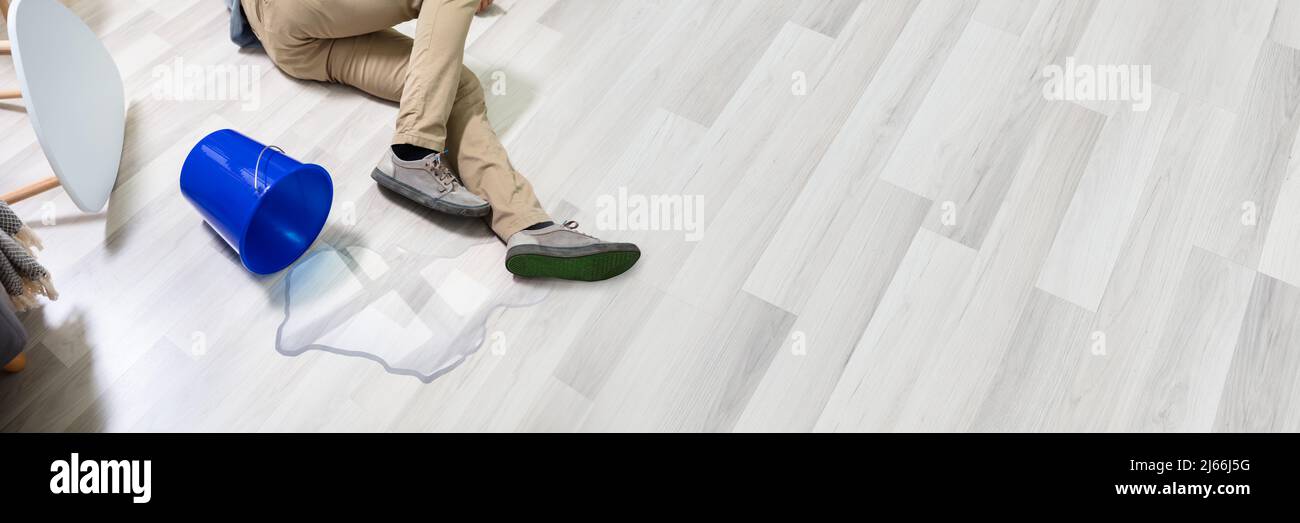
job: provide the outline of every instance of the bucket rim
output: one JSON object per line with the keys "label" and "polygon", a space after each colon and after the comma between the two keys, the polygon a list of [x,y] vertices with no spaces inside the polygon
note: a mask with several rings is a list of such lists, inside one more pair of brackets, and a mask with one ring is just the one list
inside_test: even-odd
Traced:
{"label": "bucket rim", "polygon": [[[278,273],[295,263],[307,252],[318,237],[321,231],[317,231],[311,242],[305,245],[302,253],[298,253],[289,264],[268,272],[263,272],[253,268],[249,260],[250,250],[246,247],[255,221],[254,218],[258,216],[263,206],[267,203],[268,198],[258,198],[249,214],[250,218],[239,233],[240,240],[238,248],[240,260],[245,269],[257,275],[264,276]],[[285,180],[302,176],[319,175],[325,182],[325,186],[328,190],[329,202],[321,225],[322,229],[332,209],[334,190],[332,178],[324,167],[313,163],[304,163],[270,183],[262,193],[264,195],[269,194]]]}

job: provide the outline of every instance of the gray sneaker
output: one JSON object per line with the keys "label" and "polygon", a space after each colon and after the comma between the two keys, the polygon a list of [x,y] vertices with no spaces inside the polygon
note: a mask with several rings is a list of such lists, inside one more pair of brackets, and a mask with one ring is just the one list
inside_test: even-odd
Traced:
{"label": "gray sneaker", "polygon": [[641,252],[636,245],[625,243],[609,243],[576,231],[578,225],[575,221],[560,225],[556,225],[533,231],[522,231],[510,237],[507,243],[506,269],[517,276],[529,278],[552,278],[590,282],[606,280],[622,274],[632,268],[640,258]]}
{"label": "gray sneaker", "polygon": [[492,212],[489,203],[466,189],[447,165],[440,154],[434,154],[417,161],[402,161],[390,149],[370,176],[381,185],[424,206],[446,214],[473,217],[487,216]]}

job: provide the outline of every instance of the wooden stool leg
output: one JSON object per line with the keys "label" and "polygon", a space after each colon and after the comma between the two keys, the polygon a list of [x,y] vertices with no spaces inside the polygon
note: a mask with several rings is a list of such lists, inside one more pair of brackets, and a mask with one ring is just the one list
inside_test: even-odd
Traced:
{"label": "wooden stool leg", "polygon": [[0,201],[12,204],[25,200],[53,189],[60,186],[60,180],[56,177],[50,177],[30,184],[8,193],[0,195]]}
{"label": "wooden stool leg", "polygon": [[[0,15],[6,19],[8,18],[8,15],[10,0],[0,0]],[[12,52],[11,42],[6,40],[7,41],[0,41],[0,53],[7,54]]]}

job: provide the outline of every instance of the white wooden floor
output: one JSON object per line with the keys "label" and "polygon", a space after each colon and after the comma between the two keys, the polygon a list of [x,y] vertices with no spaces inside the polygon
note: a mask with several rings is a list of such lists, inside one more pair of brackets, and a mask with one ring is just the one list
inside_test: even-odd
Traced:
{"label": "white wooden floor", "polygon": [[[509,14],[477,20],[468,59],[489,83],[500,70],[509,88],[488,102],[517,166],[533,180],[548,205],[593,225],[599,197],[625,187],[634,194],[703,195],[706,238],[693,244],[677,232],[602,231],[601,235],[640,243],[647,256],[630,276],[596,285],[559,285],[542,305],[504,312],[490,327],[505,343],[430,384],[386,373],[370,360],[316,352],[293,358],[275,352],[275,328],[282,319],[282,279],[249,277],[178,193],[178,165],[200,135],[231,126],[329,168],[339,193],[325,239],[377,243],[450,235],[455,222],[430,218],[378,192],[367,173],[390,136],[395,107],[341,87],[301,83],[284,77],[259,53],[238,52],[227,40],[225,10],[217,0],[64,0],[105,39],[125,77],[131,110],[123,169],[110,206],[102,215],[81,215],[59,191],[16,207],[42,234],[63,300],[23,319],[32,334],[29,370],[0,378],[0,429],[19,431],[1300,431],[1300,0],[499,0]],[[1070,58],[1081,64],[1150,65],[1155,85],[1149,112],[1133,112],[1127,103],[1048,101],[1041,70]],[[176,101],[157,96],[155,70],[179,59],[200,67],[228,64],[259,67],[261,109],[246,112],[243,101]],[[12,187],[50,174],[19,103],[0,106],[0,187]],[[377,215],[403,221],[402,229],[366,226]],[[0,59],[0,87],[16,84],[10,63]]]}

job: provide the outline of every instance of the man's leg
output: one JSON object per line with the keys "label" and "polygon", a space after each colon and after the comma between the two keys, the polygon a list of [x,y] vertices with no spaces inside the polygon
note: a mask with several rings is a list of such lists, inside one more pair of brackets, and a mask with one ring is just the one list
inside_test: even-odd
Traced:
{"label": "man's leg", "polygon": [[[354,85],[374,95],[400,102],[401,106],[393,145],[412,145],[437,152],[444,151],[447,139],[447,123],[458,95],[466,41],[470,24],[480,3],[476,0],[244,0],[250,14],[250,20],[259,36],[264,32],[270,33],[268,52],[286,72],[299,77]],[[413,43],[390,28],[410,19],[418,19],[417,33]],[[398,77],[403,86],[396,89]]]}
{"label": "man's leg", "polygon": [[[440,150],[447,149],[449,161],[467,189],[492,205],[491,225],[495,233],[505,240],[521,230],[551,220],[538,200],[530,182],[514,169],[503,146],[487,118],[485,95],[478,78],[472,71],[462,65],[455,76],[457,83],[454,99],[447,108],[435,108],[433,104],[423,104],[427,114],[447,112],[449,118],[440,126],[445,133]],[[337,45],[330,61],[337,80],[356,87],[377,96],[394,101],[404,99],[409,76],[409,62],[401,56],[410,55],[414,46],[412,40],[394,31],[383,32],[352,38],[345,45]]]}
{"label": "man's leg", "polygon": [[417,31],[409,58],[409,66],[402,97],[396,133],[392,143],[413,145],[434,151],[443,151],[447,144],[447,126],[460,90],[465,84],[462,78],[464,50],[471,22],[479,4],[478,0],[424,0],[418,16]]}
{"label": "man's leg", "polygon": [[447,144],[451,161],[468,189],[484,199],[492,206],[491,225],[495,233],[505,240],[524,229],[551,220],[537,198],[530,182],[514,169],[502,144],[488,121],[484,92],[476,75],[470,69],[463,67],[459,77],[458,96],[453,105],[446,127],[448,133]]}
{"label": "man's leg", "polygon": [[505,240],[523,229],[551,220],[536,197],[530,183],[514,169],[505,150],[488,121],[483,90],[476,75],[464,65],[464,49],[472,19],[480,3],[476,0],[425,0],[419,15],[417,31],[410,53],[394,144],[409,144],[435,151],[449,150],[449,158],[465,187],[492,205],[491,224],[495,233]]}
{"label": "man's leg", "polygon": [[[266,51],[279,68],[290,75],[300,79],[346,83],[335,71],[335,65],[347,61],[335,55],[367,54],[367,42],[376,41],[374,48],[378,53],[386,49],[399,50],[400,46],[386,45],[399,33],[387,31],[397,24],[413,19],[419,14],[421,0],[384,1],[366,0],[241,0],[250,23]],[[376,57],[375,65],[363,72],[375,74],[392,69],[383,69],[390,60],[408,60],[408,53],[389,57]],[[357,86],[373,94],[392,99],[391,92],[375,92],[385,85],[373,80],[369,86]]]}
{"label": "man's leg", "polygon": [[305,39],[337,39],[363,35],[390,28],[418,17],[424,0],[243,0],[246,6],[250,1],[263,5],[262,10],[272,12],[264,16],[264,21],[294,36]]}

